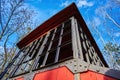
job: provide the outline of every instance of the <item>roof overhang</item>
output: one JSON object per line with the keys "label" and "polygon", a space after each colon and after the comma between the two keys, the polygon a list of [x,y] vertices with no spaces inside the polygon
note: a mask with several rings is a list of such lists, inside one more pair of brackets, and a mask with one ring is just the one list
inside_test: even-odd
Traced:
{"label": "roof overhang", "polygon": [[40,37],[51,29],[55,28],[57,26],[72,16],[80,16],[78,17],[82,18],[80,15],[80,14],[75,4],[73,2],[72,4],[58,13],[49,19],[39,26],[29,34],[25,37],[19,42],[17,44],[18,47],[21,48],[27,45],[35,40]]}

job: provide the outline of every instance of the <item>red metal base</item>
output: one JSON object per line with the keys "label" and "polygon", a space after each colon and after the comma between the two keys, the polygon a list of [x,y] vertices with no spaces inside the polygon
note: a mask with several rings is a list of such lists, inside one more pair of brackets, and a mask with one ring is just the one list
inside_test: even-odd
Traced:
{"label": "red metal base", "polygon": [[71,72],[65,67],[62,67],[58,68],[44,72],[37,73],[35,76],[33,80],[74,80],[74,75],[71,73],[73,72]]}
{"label": "red metal base", "polygon": [[[74,80],[74,75],[68,68],[64,67],[60,67],[60,68],[53,69],[48,71],[36,73],[33,79],[34,80]],[[99,73],[91,71],[86,71],[88,72],[84,72],[80,73],[80,80],[119,80],[114,78],[113,78]],[[18,78],[14,80],[26,80],[22,77]]]}
{"label": "red metal base", "polygon": [[18,78],[14,80],[24,80],[24,78],[22,77]]}

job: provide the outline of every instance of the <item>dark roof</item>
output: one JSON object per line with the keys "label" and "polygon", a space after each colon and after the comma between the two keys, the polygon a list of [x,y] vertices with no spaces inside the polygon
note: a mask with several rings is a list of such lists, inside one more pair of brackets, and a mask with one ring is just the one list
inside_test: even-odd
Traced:
{"label": "dark roof", "polygon": [[98,54],[98,55],[106,66],[108,66],[105,61],[96,43],[87,27],[87,26],[82,17],[80,13],[79,12],[78,8],[76,7],[75,3],[72,3],[72,4],[61,11],[49,19],[39,26],[29,34],[25,37],[19,42],[18,41],[17,45],[20,49],[25,46],[37,39],[39,38],[50,30],[54,28],[69,18],[73,16],[75,16],[76,19],[77,17],[77,19],[84,31],[86,33],[93,45]]}

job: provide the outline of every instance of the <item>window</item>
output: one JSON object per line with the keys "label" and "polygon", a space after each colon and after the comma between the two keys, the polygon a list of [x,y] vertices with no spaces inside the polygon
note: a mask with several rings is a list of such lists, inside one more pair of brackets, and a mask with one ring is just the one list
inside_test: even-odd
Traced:
{"label": "window", "polygon": [[18,62],[17,67],[15,71],[14,70],[16,76],[17,75],[22,74],[28,72],[33,69],[32,68],[33,65],[36,66],[34,69],[39,69],[37,68],[43,67],[47,65],[48,65],[61,61],[73,58],[72,43],[72,39],[71,35],[72,37],[71,30],[71,20],[68,20],[66,21],[54,29],[48,32],[47,34],[30,44],[29,49],[26,54],[26,55],[21,56],[23,57],[20,63],[20,60],[19,63]]}
{"label": "window", "polygon": [[34,64],[34,59],[36,56],[42,43],[44,40],[45,35],[44,37],[43,35],[43,37],[37,40],[36,40],[27,47],[25,51],[22,52],[23,56],[22,54],[21,58],[18,59],[20,60],[16,60],[17,62],[17,63],[14,70],[13,69],[13,73],[12,76],[17,75],[18,75],[29,72],[31,70],[32,66],[33,62]]}
{"label": "window", "polygon": [[84,61],[88,62],[89,63],[97,65],[97,63],[102,64],[100,59],[97,59],[98,55],[91,42],[89,38],[84,32],[84,31],[78,22],[78,30],[81,44],[82,51],[83,53],[83,57]]}

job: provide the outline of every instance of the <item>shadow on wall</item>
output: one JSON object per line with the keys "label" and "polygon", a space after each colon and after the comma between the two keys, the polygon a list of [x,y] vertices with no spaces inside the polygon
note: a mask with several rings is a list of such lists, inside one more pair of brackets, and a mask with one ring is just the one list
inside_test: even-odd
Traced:
{"label": "shadow on wall", "polygon": [[84,72],[80,73],[80,80],[120,80],[120,71],[114,70],[113,69],[109,69],[109,70],[104,73],[106,74],[102,74],[98,72],[91,71],[91,70]]}
{"label": "shadow on wall", "polygon": [[106,72],[105,73],[106,77],[105,75],[103,80],[120,80],[120,71],[111,69],[110,69]]}

